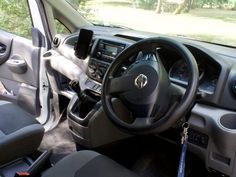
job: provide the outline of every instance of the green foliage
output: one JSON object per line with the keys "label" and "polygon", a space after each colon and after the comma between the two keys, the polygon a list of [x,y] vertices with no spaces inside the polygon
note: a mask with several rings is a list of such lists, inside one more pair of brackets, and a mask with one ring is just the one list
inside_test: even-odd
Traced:
{"label": "green foliage", "polygon": [[29,13],[27,4],[26,0],[1,0],[0,3],[0,28],[18,35],[23,37],[30,38],[31,38],[31,19]]}
{"label": "green foliage", "polygon": [[[192,8],[220,8],[232,10],[236,10],[236,0],[188,0],[188,2],[184,4],[186,7],[182,9],[185,11],[186,11],[186,9],[190,10]],[[144,9],[148,9],[152,10],[156,8],[158,0],[134,0],[134,3],[135,7],[141,8]],[[166,12],[173,12],[178,8],[178,4],[176,3],[174,3],[169,0],[164,0],[162,4],[163,10]],[[192,4],[189,6],[189,3]]]}
{"label": "green foliage", "polygon": [[230,0],[230,4],[232,5],[232,10],[236,10],[236,0]]}
{"label": "green foliage", "polygon": [[139,8],[152,10],[156,8],[157,2],[157,0],[135,0],[134,3],[135,7],[138,7]]}
{"label": "green foliage", "polygon": [[75,8],[80,7],[78,6],[86,2],[86,0],[65,0]]}
{"label": "green foliage", "polygon": [[179,5],[176,3],[174,3],[164,2],[162,6],[163,6],[164,13],[165,12],[172,13],[177,9]]}
{"label": "green foliage", "polygon": [[61,22],[56,19],[55,20],[56,32],[59,34],[70,34],[71,33]]}
{"label": "green foliage", "polygon": [[93,10],[89,7],[91,6],[86,5],[88,4],[90,0],[65,0],[70,4],[71,4],[74,9],[75,9],[80,13],[87,19],[92,22],[93,22],[94,17],[94,13],[90,11],[92,11]]}
{"label": "green foliage", "polygon": [[220,8],[224,6],[224,4],[226,4],[230,1],[226,0],[197,0],[195,4],[196,6],[201,8],[205,6],[205,7],[214,8]]}

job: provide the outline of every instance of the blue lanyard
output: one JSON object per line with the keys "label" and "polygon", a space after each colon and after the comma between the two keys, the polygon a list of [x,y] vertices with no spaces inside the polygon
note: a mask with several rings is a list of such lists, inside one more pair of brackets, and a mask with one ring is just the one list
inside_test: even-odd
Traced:
{"label": "blue lanyard", "polygon": [[187,148],[187,140],[185,140],[182,146],[182,149],[179,163],[178,176],[179,177],[184,177],[185,173],[185,160]]}
{"label": "blue lanyard", "polygon": [[178,173],[178,177],[184,177],[185,175],[185,160],[187,148],[187,144],[188,134],[189,125],[186,121],[185,124],[184,122],[182,126],[183,130],[183,131],[181,135],[182,136],[181,139],[182,148],[181,153],[179,164]]}

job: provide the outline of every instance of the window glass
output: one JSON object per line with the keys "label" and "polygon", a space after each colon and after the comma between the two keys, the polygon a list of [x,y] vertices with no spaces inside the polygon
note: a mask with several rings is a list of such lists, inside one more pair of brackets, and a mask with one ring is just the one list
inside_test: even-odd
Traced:
{"label": "window glass", "polygon": [[236,0],[64,0],[68,3],[89,21],[95,25],[110,27],[130,28],[136,30],[154,33],[157,34],[162,34],[172,36],[177,36],[226,45],[228,45],[236,47]]}
{"label": "window glass", "polygon": [[55,20],[55,24],[57,33],[62,34],[70,34],[71,32],[66,28],[64,24],[61,23],[61,22],[56,19]]}
{"label": "window glass", "polygon": [[1,0],[0,3],[0,28],[8,32],[27,38],[31,38],[31,31],[32,25],[28,7],[27,2],[27,0]]}

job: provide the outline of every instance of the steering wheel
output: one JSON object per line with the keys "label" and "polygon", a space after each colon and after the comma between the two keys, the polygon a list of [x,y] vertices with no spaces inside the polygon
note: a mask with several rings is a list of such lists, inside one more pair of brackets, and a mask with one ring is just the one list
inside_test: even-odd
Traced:
{"label": "steering wheel", "polygon": [[[119,54],[109,67],[104,77],[102,91],[101,99],[104,111],[113,123],[120,128],[130,133],[139,134],[159,133],[169,128],[188,112],[191,107],[197,91],[199,78],[199,73],[197,64],[194,57],[188,49],[182,44],[170,38],[162,37],[150,38],[142,40],[132,45]],[[185,61],[189,70],[189,78],[187,87],[185,92],[180,92],[180,89],[175,85],[170,82],[167,72],[162,63],[157,52],[161,48],[168,48],[176,51]],[[112,98],[119,98],[132,114],[132,121],[125,121],[123,117],[119,117],[112,104]],[[137,58],[121,75],[117,74],[127,61],[130,58],[135,56]],[[140,58],[140,53],[142,54]]]}

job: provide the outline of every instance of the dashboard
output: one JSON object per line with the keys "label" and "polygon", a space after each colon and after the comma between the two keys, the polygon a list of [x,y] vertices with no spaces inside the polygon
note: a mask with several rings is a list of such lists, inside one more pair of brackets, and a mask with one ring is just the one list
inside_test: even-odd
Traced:
{"label": "dashboard", "polygon": [[[221,71],[221,67],[219,63],[215,62],[214,59],[199,49],[188,46],[187,46],[195,58],[198,66],[199,74],[199,86],[198,91],[207,94],[211,95],[214,94],[217,84]],[[169,72],[169,77],[171,81],[179,85],[186,87],[188,84],[190,74],[186,64],[184,60],[178,56],[179,55],[173,52],[164,50],[163,53],[168,53],[168,56],[165,56],[161,57],[164,64],[167,68],[168,74]],[[166,59],[167,60],[169,61],[165,63]],[[162,56],[161,53],[160,56]]]}
{"label": "dashboard", "polygon": [[[236,118],[236,49],[228,46],[224,46],[177,37],[170,37],[185,45],[195,58],[198,66],[200,76],[197,97],[189,115],[189,120],[191,131],[189,138],[189,150],[192,151],[205,161],[207,168],[217,170],[224,174],[230,175],[232,173],[235,161],[235,151],[236,143],[232,144],[232,138],[236,138],[235,130]],[[79,59],[75,55],[74,47],[78,38],[79,31],[68,36],[57,35],[53,41],[53,48],[43,55],[47,67],[49,79],[52,89],[57,91],[59,95],[62,95],[71,99],[72,90],[68,87],[70,80],[80,80],[80,85],[82,90],[91,90],[99,96],[101,94],[103,78],[108,68],[120,53],[128,47],[138,41],[150,37],[157,37],[153,34],[120,29],[114,30],[93,28],[94,34],[90,51],[88,57],[84,60]],[[177,52],[169,48],[160,48],[156,51],[168,74],[171,82],[183,88],[187,88],[190,74],[185,62]],[[136,55],[126,59],[128,61],[119,69],[117,74],[122,74],[134,62],[140,58],[141,52]],[[53,75],[59,77],[53,79]],[[233,172],[236,174],[236,167]]]}
{"label": "dashboard", "polygon": [[[57,35],[54,40],[52,51],[61,57],[63,57],[65,61],[69,61],[75,65],[72,67],[76,67],[79,74],[75,76],[82,81],[81,85],[83,89],[89,89],[101,94],[102,82],[105,72],[117,55],[126,48],[138,41],[148,37],[156,37],[156,34],[154,34],[132,31],[123,31],[120,29],[109,31],[109,29],[104,30],[93,28],[94,35],[89,56],[84,60],[78,59],[74,54],[74,47],[78,38],[79,32],[67,36]],[[191,52],[197,61],[200,74],[197,102],[204,102],[204,103],[232,110],[236,110],[236,91],[233,86],[236,85],[236,68],[236,58],[235,49],[223,46],[177,37],[172,37],[185,45]],[[158,50],[159,56],[169,75],[171,82],[183,87],[187,87],[189,75],[188,69],[178,53],[166,48],[162,48]],[[64,85],[60,89],[62,93],[67,95],[68,89],[67,84],[71,78],[63,74],[62,79],[58,81],[60,85]],[[127,65],[122,67],[120,72],[124,71],[133,61],[135,59],[130,57],[127,61]]]}
{"label": "dashboard", "polygon": [[[106,71],[110,65],[115,59],[117,55],[134,42],[136,42],[128,39],[123,39],[119,37],[94,37],[93,43],[90,54],[88,58],[88,64],[86,69],[86,73],[89,78],[88,82],[91,86],[91,81],[97,82],[98,84],[95,90],[100,93],[101,87],[98,86],[101,84]],[[199,93],[204,93],[205,97],[208,95],[213,95],[216,89],[217,84],[221,73],[221,64],[212,57],[202,50],[195,46],[189,45],[185,46],[191,51],[195,58],[198,64],[200,78],[199,83]],[[172,82],[179,85],[183,87],[187,87],[189,78],[189,72],[183,59],[176,52],[169,49],[161,48],[158,51],[159,56],[166,69],[169,74],[169,77]],[[65,42],[65,44],[73,47],[73,42],[71,41],[76,41],[76,37],[68,38]],[[124,71],[135,60],[131,58],[127,60],[127,64],[120,69]],[[136,59],[138,59],[137,55]]]}

